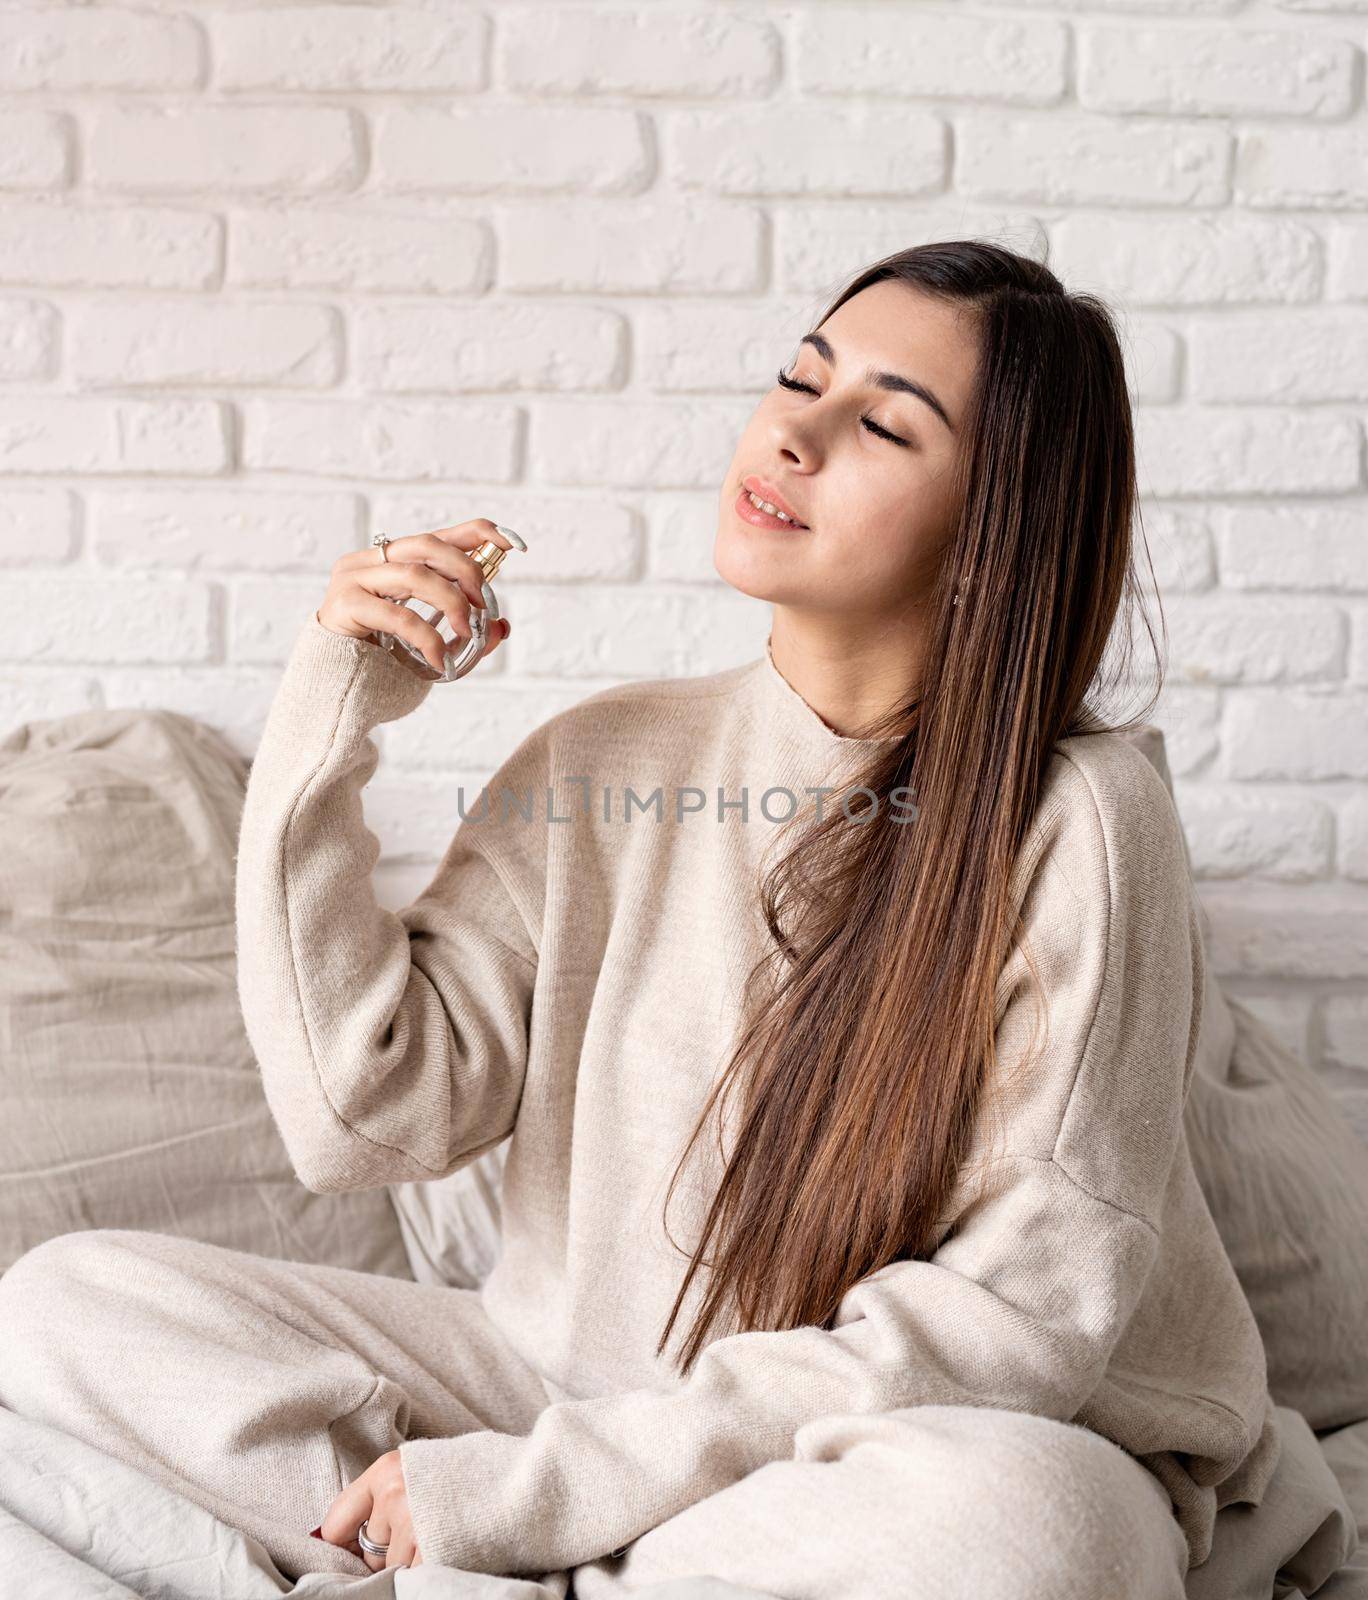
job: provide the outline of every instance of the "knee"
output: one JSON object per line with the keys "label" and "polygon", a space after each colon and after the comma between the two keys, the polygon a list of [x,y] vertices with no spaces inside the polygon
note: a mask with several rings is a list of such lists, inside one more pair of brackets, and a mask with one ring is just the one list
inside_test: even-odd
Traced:
{"label": "knee", "polygon": [[125,1247],[125,1241],[139,1237],[136,1230],[106,1229],[86,1229],[50,1236],[21,1254],[0,1277],[0,1292],[10,1298],[28,1288],[56,1277],[63,1279],[82,1275],[86,1268],[107,1256],[110,1250]]}
{"label": "knee", "polygon": [[1143,1466],[1113,1442],[1084,1427],[1031,1414],[984,1407],[948,1405],[915,1407],[874,1417],[836,1416],[809,1423],[796,1436],[797,1453],[809,1459],[857,1461],[865,1453],[866,1479],[888,1502],[888,1514],[905,1527],[908,1514],[928,1516],[972,1542],[991,1536],[1016,1578],[1017,1594],[1048,1596],[1079,1592],[1080,1574],[1088,1575],[1081,1592],[1182,1597],[1187,1548],[1165,1490]]}
{"label": "knee", "polygon": [[91,1229],[51,1236],[23,1253],[0,1276],[0,1343],[10,1348],[22,1342],[57,1336],[69,1341],[82,1325],[72,1313],[91,1297],[112,1293],[127,1276],[128,1251],[139,1236],[135,1230]]}

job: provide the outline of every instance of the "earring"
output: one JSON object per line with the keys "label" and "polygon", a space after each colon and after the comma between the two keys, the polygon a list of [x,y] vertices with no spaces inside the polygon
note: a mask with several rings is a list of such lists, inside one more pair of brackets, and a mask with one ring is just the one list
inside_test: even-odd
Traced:
{"label": "earring", "polygon": [[956,606],[960,604],[962,596],[960,591],[958,589],[954,595],[951,604]]}

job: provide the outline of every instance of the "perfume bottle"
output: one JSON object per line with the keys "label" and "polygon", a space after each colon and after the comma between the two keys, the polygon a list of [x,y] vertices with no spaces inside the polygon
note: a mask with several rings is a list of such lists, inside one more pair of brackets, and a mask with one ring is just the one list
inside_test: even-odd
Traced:
{"label": "perfume bottle", "polygon": [[[507,551],[491,539],[467,552],[482,572],[481,594],[486,607],[470,606],[471,639],[460,644],[446,614],[428,602],[412,597],[403,603],[436,628],[446,647],[444,654],[445,670],[439,677],[422,651],[399,636],[377,631],[375,640],[406,666],[433,681],[452,682],[469,672],[481,656],[488,636],[488,623],[501,617],[498,601],[491,583]],[[518,551],[526,551],[527,545],[516,531],[495,523],[496,529],[507,537]]]}

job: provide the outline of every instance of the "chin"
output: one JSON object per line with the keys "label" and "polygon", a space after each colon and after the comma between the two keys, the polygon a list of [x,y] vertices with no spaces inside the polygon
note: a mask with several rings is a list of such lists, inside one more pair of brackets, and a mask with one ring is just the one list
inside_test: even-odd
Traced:
{"label": "chin", "polygon": [[724,527],[719,529],[713,550],[713,566],[719,577],[732,588],[750,597],[771,603],[800,604],[811,598],[804,586],[794,583],[795,575],[792,560],[786,560],[783,548],[763,548],[759,544],[746,541],[744,534]]}

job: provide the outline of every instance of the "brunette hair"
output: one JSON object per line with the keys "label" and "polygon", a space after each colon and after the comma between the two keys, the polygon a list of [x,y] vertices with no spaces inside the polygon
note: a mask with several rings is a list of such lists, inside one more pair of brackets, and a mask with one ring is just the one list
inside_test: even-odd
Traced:
{"label": "brunette hair", "polygon": [[[1139,726],[1159,698],[1161,660],[1150,699],[1129,719],[1107,722],[1100,706],[1128,682],[1136,611],[1154,644],[1133,562],[1132,520],[1139,521],[1131,405],[1119,335],[1107,306],[1092,294],[1068,292],[1049,267],[990,241],[957,240],[902,249],[859,272],[833,299],[817,325],[863,288],[889,278],[962,307],[977,332],[979,360],[956,468],[962,509],[931,599],[923,668],[914,698],[859,733],[896,735],[855,778],[878,798],[874,818],[862,817],[859,795],[831,806],[760,879],[760,901],[773,946],[747,976],[741,1035],[688,1140],[667,1191],[664,1208],[713,1107],[741,1085],[742,1105],[731,1153],[657,1347],[662,1352],[700,1265],[712,1269],[679,1369],[692,1368],[726,1305],[738,1331],[833,1325],[844,1294],[886,1262],[932,1254],[995,1068],[995,991],[1002,963],[1023,931],[1010,880],[1057,741],[1077,733]],[[893,821],[888,796],[903,785],[915,796],[915,823]]]}

